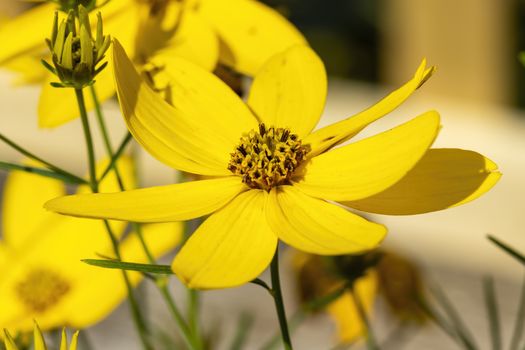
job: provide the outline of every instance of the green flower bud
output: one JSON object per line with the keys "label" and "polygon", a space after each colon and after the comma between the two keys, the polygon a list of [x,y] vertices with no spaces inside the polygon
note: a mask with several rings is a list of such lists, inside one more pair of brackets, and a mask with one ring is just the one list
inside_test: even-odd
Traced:
{"label": "green flower bud", "polygon": [[59,10],[64,12],[67,13],[72,10],[76,11],[79,6],[83,6],[85,8],[89,11],[91,11],[95,9],[97,4],[97,0],[46,0],[49,2],[56,3],[58,6]]}
{"label": "green flower bud", "polygon": [[52,54],[52,58],[53,66],[44,61],[44,65],[56,75],[60,79],[60,83],[53,83],[53,86],[60,87],[71,87],[80,89],[88,85],[93,84],[95,78],[104,68],[107,64],[107,61],[99,65],[104,58],[111,41],[110,37],[103,34],[103,28],[102,19],[100,13],[97,14],[97,23],[96,36],[93,38],[88,11],[84,6],[80,5],[76,14],[74,11],[69,11],[67,18],[59,23],[58,17],[58,13],[55,14],[51,36],[47,41]]}

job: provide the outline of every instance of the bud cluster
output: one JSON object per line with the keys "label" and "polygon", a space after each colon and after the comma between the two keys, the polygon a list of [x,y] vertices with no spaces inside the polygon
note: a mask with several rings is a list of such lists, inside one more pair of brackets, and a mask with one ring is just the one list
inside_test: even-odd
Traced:
{"label": "bud cluster", "polygon": [[60,79],[60,83],[51,83],[56,87],[71,87],[80,89],[86,86],[93,84],[95,78],[104,68],[108,64],[106,62],[98,66],[103,59],[111,41],[110,37],[103,34],[103,27],[101,13],[96,14],[98,18],[96,30],[96,37],[93,37],[88,12],[84,6],[79,5],[76,11],[70,10],[66,18],[59,23],[59,17],[57,12],[55,14],[51,38],[46,40],[52,55],[53,66],[43,60],[44,65]]}
{"label": "bud cluster", "polygon": [[59,10],[67,13],[71,10],[76,10],[79,6],[83,6],[84,7],[89,11],[91,11],[95,9],[97,0],[48,0],[48,2],[56,3],[58,6]]}

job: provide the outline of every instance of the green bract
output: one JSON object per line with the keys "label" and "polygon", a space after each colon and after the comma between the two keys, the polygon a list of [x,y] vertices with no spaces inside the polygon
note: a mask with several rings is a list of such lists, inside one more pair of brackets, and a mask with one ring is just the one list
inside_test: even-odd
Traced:
{"label": "green bract", "polygon": [[88,11],[83,5],[79,5],[76,13],[71,10],[68,14],[66,19],[62,20],[59,26],[59,17],[57,11],[55,14],[51,38],[46,40],[52,54],[52,58],[53,66],[46,62],[43,64],[60,79],[60,83],[52,83],[53,86],[60,87],[71,87],[79,89],[92,84],[95,78],[104,68],[108,64],[105,62],[98,66],[103,59],[111,41],[110,37],[103,34],[103,25],[100,13],[97,14],[97,20],[96,38],[92,34]]}

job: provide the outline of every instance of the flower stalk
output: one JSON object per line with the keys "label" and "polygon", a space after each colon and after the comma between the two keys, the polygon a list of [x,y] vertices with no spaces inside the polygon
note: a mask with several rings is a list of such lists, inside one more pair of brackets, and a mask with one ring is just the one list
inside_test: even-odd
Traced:
{"label": "flower stalk", "polygon": [[293,348],[289,331],[286,315],[282,294],[280,282],[278,248],[277,246],[271,265],[272,297],[273,295],[276,310],[279,321],[280,328],[285,350],[292,350]]}

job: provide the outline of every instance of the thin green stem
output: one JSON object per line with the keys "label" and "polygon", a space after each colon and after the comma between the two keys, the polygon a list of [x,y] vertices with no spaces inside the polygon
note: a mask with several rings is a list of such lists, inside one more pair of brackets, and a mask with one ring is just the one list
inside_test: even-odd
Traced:
{"label": "thin green stem", "polygon": [[292,350],[293,348],[289,332],[285,309],[282,294],[280,282],[279,261],[278,252],[278,248],[277,246],[273,259],[271,263],[271,269],[272,293],[279,322],[280,328],[285,350]]}
{"label": "thin green stem", "polygon": [[92,136],[89,124],[89,122],[85,105],[85,101],[82,89],[75,89],[75,92],[80,113],[80,115],[84,133],[88,157],[89,175],[91,188],[94,193],[98,192],[98,183],[96,175],[96,169],[95,154]]}
{"label": "thin green stem", "polygon": [[[95,113],[99,126],[103,140],[107,155],[112,158],[113,154],[113,150],[111,142],[102,111],[102,110],[96,91],[94,85],[91,85],[90,88],[91,96],[93,100],[95,108]],[[116,162],[111,162],[110,164],[116,176],[118,184],[121,190],[124,190],[124,185],[118,168],[115,163]]]}
{"label": "thin green stem", "polygon": [[525,276],[523,279],[521,292],[519,304],[515,323],[513,333],[511,340],[510,350],[517,350],[522,337],[523,332],[525,323]]}
{"label": "thin green stem", "polygon": [[356,306],[359,316],[361,320],[365,326],[366,330],[366,334],[367,348],[370,350],[379,350],[379,347],[376,341],[374,333],[370,323],[366,314],[366,310],[365,310],[361,300],[358,295],[355,289],[355,286],[351,286],[350,289],[351,295]]}
{"label": "thin green stem", "polygon": [[484,297],[489,321],[489,328],[491,336],[492,346],[493,350],[502,350],[501,328],[496,297],[496,293],[493,279],[490,277],[486,277],[483,282]]}
{"label": "thin green stem", "polygon": [[[126,286],[128,295],[128,299],[135,324],[142,342],[144,349],[150,350],[154,349],[150,342],[148,338],[148,332],[147,328],[146,323],[142,315],[137,301],[133,292],[133,287],[129,279],[128,273],[122,269],[122,273]],[[112,229],[107,220],[103,220],[105,226],[111,241],[116,258],[120,261],[121,257],[118,241]]]}
{"label": "thin green stem", "polygon": [[50,178],[57,179],[66,183],[75,184],[88,184],[87,180],[81,179],[73,178],[49,169],[13,163],[5,162],[0,161],[0,169],[6,170],[8,171],[17,170]]}
{"label": "thin green stem", "polygon": [[[95,155],[92,136],[86,109],[84,97],[82,89],[75,89],[76,96],[82,123],[86,144],[88,156],[88,162],[90,178],[90,185],[93,193],[98,193],[98,181],[96,175]],[[133,292],[133,288],[126,271],[122,271],[123,276],[127,291],[129,304],[138,333],[143,345],[144,349],[149,350],[153,350],[153,348],[148,337],[146,324],[136,299]],[[117,259],[121,261],[121,256],[119,247],[119,243],[107,220],[103,220],[106,229],[112,244],[114,253]]]}
{"label": "thin green stem", "polygon": [[202,338],[200,334],[199,319],[199,308],[200,300],[198,292],[194,289],[188,288],[187,293],[188,291],[188,322],[190,331],[193,336],[193,338],[199,349],[203,348],[202,342]]}
{"label": "thin green stem", "polygon": [[2,141],[20,153],[31,159],[32,159],[45,165],[47,168],[65,176],[66,177],[73,179],[78,183],[85,183],[85,180],[49,162],[44,160],[33,153],[25,149],[8,138],[0,133],[0,140]]}

